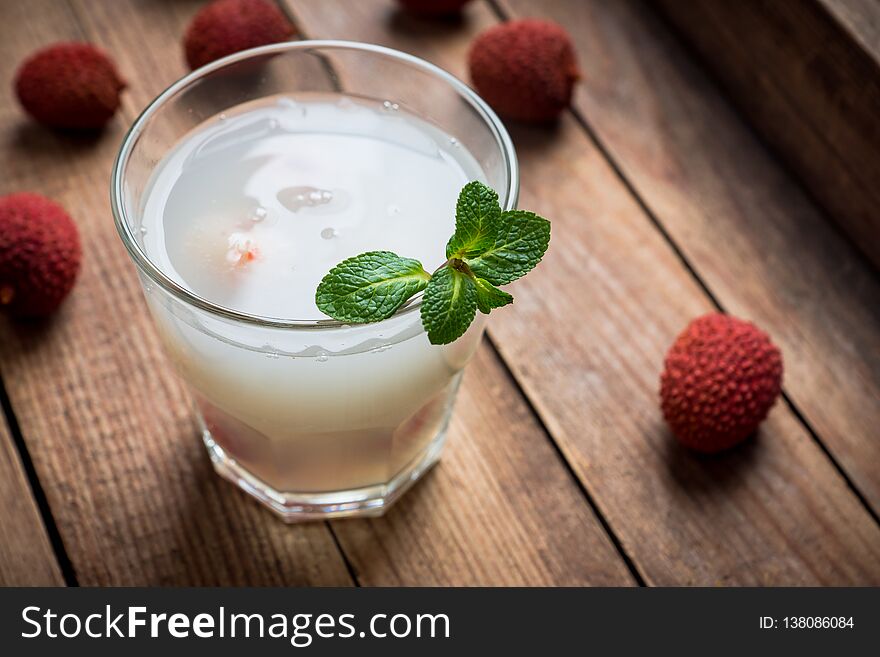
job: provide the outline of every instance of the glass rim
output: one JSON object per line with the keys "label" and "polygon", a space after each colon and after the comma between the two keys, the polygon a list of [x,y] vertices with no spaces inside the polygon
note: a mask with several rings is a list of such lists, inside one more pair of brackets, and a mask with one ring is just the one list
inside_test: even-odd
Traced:
{"label": "glass rim", "polygon": [[[351,323],[326,318],[309,320],[280,318],[244,312],[215,303],[193,292],[170,277],[148,257],[137,241],[135,233],[128,221],[123,199],[123,185],[126,169],[136,142],[150,119],[171,99],[193,83],[218,70],[250,58],[290,51],[330,49],[358,51],[385,56],[413,66],[434,76],[454,89],[476,112],[488,127],[499,146],[505,166],[508,180],[503,210],[513,209],[516,205],[519,188],[519,170],[512,139],[498,116],[478,94],[458,78],[441,68],[419,57],[394,49],[374,44],[344,40],[300,40],[266,45],[238,52],[214,61],[187,74],[170,85],[151,101],[135,120],[125,135],[113,165],[110,187],[110,203],[115,225],[125,247],[138,269],[166,291],[182,301],[219,317],[264,327],[306,329],[323,329],[349,327]],[[418,293],[390,317],[374,324],[380,324],[416,310],[421,306],[422,293]]]}

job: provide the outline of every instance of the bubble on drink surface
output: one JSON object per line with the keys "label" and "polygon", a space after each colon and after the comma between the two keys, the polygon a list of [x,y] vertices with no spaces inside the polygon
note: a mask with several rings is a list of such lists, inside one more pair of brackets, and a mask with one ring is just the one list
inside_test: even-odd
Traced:
{"label": "bubble on drink surface", "polygon": [[348,96],[344,96],[336,101],[336,106],[341,109],[345,111],[354,111],[358,109],[357,104],[352,101]]}
{"label": "bubble on drink surface", "polygon": [[226,121],[227,117],[228,116],[224,113],[220,113],[218,119],[219,117],[219,121],[223,122]]}
{"label": "bubble on drink surface", "polygon": [[337,231],[331,227],[327,227],[322,230],[320,234],[323,239],[327,240],[332,239],[338,235]]}
{"label": "bubble on drink surface", "polygon": [[322,350],[317,353],[316,358],[317,362],[327,362],[329,358],[329,356],[328,352]]}
{"label": "bubble on drink surface", "polygon": [[288,97],[282,97],[277,100],[277,105],[283,109],[288,111],[293,111],[299,114],[300,116],[305,117],[307,113],[306,107],[293,99]]}
{"label": "bubble on drink surface", "polygon": [[452,147],[460,147],[460,142],[454,137],[450,137],[449,142]]}
{"label": "bubble on drink surface", "polygon": [[148,231],[148,230],[145,226],[141,226],[139,229],[140,234],[142,235],[146,235]]}
{"label": "bubble on drink surface", "polygon": [[259,206],[254,210],[251,218],[253,222],[259,222],[266,218],[268,213],[265,207]]}
{"label": "bubble on drink surface", "polygon": [[385,100],[382,105],[383,109],[387,111],[399,111],[399,105],[388,100]]}
{"label": "bubble on drink surface", "polygon": [[276,197],[283,206],[294,213],[304,208],[325,205],[333,201],[334,195],[331,190],[318,188],[309,186],[295,186],[285,188],[278,192]]}

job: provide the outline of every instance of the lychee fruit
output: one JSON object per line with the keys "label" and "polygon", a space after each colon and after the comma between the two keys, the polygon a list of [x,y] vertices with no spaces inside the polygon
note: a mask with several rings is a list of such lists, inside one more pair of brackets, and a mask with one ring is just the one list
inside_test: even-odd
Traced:
{"label": "lychee fruit", "polygon": [[553,22],[535,19],[523,19],[501,24],[488,29],[476,38],[470,49],[469,58],[470,77],[481,96],[503,117],[528,122],[547,122],[556,118],[570,105],[574,83],[580,78],[575,51],[568,33],[559,25]]}
{"label": "lychee fruit", "polygon": [[275,4],[266,0],[215,0],[197,13],[187,28],[184,39],[185,57],[191,69],[195,69],[215,60],[233,53],[263,45],[284,41],[294,34],[294,29],[290,22]]}
{"label": "lychee fruit", "polygon": [[76,225],[64,209],[58,204],[39,194],[23,192],[0,197],[0,310],[14,317],[41,317],[52,313],[71,291],[80,267],[81,257],[81,245]]}
{"label": "lychee fruit", "polygon": [[457,14],[471,0],[398,0],[399,4],[406,9],[414,13],[429,16],[448,16]]}
{"label": "lychee fruit", "polygon": [[743,441],[755,432],[780,394],[783,369],[781,353],[766,334],[751,323],[727,315],[713,313],[694,319],[677,338],[667,355],[660,390],[663,414],[676,437],[686,446],[700,452],[713,453],[729,448]]}
{"label": "lychee fruit", "polygon": [[58,43],[38,51],[25,60],[17,72],[15,83],[15,90],[22,106],[37,121],[53,128],[70,129],[97,129],[103,127],[114,115],[120,104],[120,94],[125,85],[112,61],[103,51],[88,43],[66,42]]}

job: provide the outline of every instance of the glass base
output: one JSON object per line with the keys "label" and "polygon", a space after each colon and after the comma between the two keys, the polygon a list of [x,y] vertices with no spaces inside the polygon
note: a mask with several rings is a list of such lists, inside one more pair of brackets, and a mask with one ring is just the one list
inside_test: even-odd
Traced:
{"label": "glass base", "polygon": [[439,460],[446,438],[445,427],[421,453],[387,483],[373,486],[329,493],[313,493],[279,492],[252,474],[227,454],[207,429],[203,429],[203,439],[216,472],[268,507],[286,522],[290,523],[313,520],[349,517],[379,517]]}

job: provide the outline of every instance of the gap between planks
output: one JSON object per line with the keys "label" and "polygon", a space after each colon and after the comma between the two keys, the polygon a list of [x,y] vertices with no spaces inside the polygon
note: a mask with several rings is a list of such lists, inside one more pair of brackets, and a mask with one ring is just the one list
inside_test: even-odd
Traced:
{"label": "gap between planks", "polygon": [[9,400],[2,377],[0,376],[0,467],[0,490],[4,499],[5,518],[0,533],[11,532],[0,543],[0,584],[5,586],[65,584],[69,586],[77,586],[76,577],[66,553],[43,490],[35,471]]}
{"label": "gap between planks", "polygon": [[577,474],[572,464],[551,434],[540,413],[505,359],[498,349],[494,339],[487,334],[486,339],[509,381],[518,392],[525,402],[534,420],[541,428],[547,440],[552,447],[559,460],[564,466],[574,484],[578,487],[586,502],[592,510],[639,587],[647,587],[645,579],[632,556],[628,552],[620,538],[614,530],[585,484]]}

